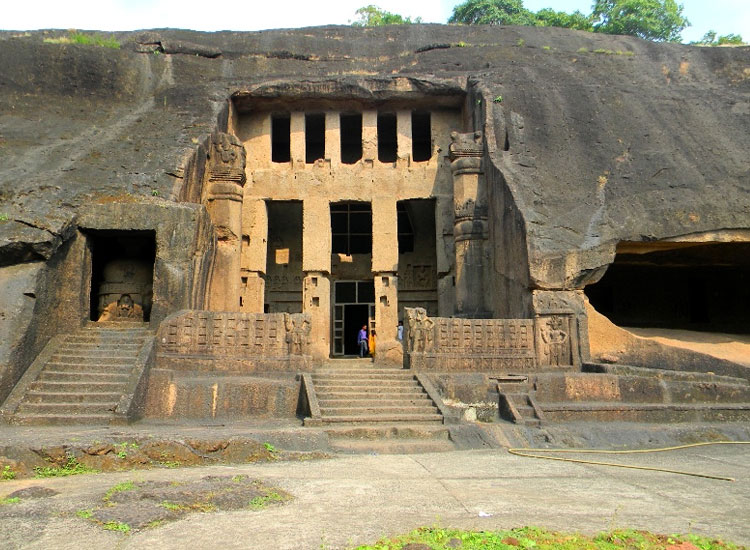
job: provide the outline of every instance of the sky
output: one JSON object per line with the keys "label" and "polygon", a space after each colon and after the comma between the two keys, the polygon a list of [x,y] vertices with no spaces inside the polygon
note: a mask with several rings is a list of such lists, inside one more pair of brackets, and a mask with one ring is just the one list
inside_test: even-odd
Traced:
{"label": "sky", "polygon": [[[246,31],[337,24],[345,25],[356,19],[355,11],[360,7],[372,3],[385,10],[414,18],[420,16],[424,22],[445,23],[460,0],[298,0],[284,0],[269,3],[252,0],[213,3],[195,0],[38,0],[31,3],[5,0],[0,16],[0,30],[66,29],[117,31],[168,27],[208,31],[227,30]],[[682,32],[684,42],[698,40],[710,29],[721,35],[733,33],[742,35],[745,41],[750,41],[750,0],[681,0],[685,15],[693,25]],[[593,0],[524,0],[524,6],[531,11],[549,7],[559,11],[590,13]]]}

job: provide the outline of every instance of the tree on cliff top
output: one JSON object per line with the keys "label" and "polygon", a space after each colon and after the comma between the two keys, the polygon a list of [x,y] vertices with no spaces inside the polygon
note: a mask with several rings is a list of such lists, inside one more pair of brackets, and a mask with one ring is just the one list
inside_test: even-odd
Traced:
{"label": "tree on cliff top", "polygon": [[383,10],[374,5],[368,5],[358,9],[355,13],[359,18],[352,23],[353,26],[361,27],[380,26],[394,24],[405,24],[419,23],[423,22],[419,16],[413,22],[410,17],[406,17]]}
{"label": "tree on cliff top", "polygon": [[644,39],[656,41],[679,42],[681,38],[681,31],[691,23],[682,15],[683,6],[678,4],[673,0],[597,0],[593,6],[592,17],[594,24],[594,31],[607,34],[621,34],[637,36]]}
{"label": "tree on cliff top", "polygon": [[577,29],[609,34],[627,34],[655,41],[679,41],[681,31],[690,23],[682,14],[683,6],[678,4],[673,0],[595,0],[590,17],[578,11],[571,14],[560,12],[547,8],[535,13],[524,8],[522,0],[467,0],[455,7],[449,23],[540,26],[551,26]]}

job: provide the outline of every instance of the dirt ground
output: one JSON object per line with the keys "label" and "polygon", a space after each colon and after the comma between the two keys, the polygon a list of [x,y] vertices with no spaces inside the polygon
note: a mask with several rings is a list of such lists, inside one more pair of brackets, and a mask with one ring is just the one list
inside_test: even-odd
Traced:
{"label": "dirt ground", "polygon": [[[646,529],[659,533],[695,533],[743,544],[750,542],[750,454],[746,445],[724,445],[642,455],[621,455],[612,461],[638,466],[651,466],[733,477],[733,482],[656,472],[530,459],[511,455],[503,449],[405,455],[357,455],[305,462],[277,462],[147,470],[46,479],[25,479],[0,482],[0,534],[3,550],[106,548],[130,549],[157,548],[165,550],[190,548],[255,549],[343,549],[427,525],[475,529],[495,529],[534,525],[551,529],[591,533],[619,527]],[[118,507],[141,500],[168,521],[113,514]],[[237,489],[232,506],[211,506],[207,495],[218,495],[228,487]],[[21,489],[30,493],[9,504],[8,497]],[[574,455],[595,460],[601,456]],[[170,518],[169,511],[184,511]],[[131,520],[130,530],[120,526]]]}

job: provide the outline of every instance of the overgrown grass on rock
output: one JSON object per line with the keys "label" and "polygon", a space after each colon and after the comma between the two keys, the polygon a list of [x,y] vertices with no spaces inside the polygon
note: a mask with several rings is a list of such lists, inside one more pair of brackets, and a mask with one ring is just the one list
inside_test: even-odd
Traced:
{"label": "overgrown grass on rock", "polygon": [[120,49],[121,45],[113,36],[107,38],[97,35],[91,35],[75,31],[72,31],[66,36],[55,38],[45,38],[44,43],[61,44],[76,44],[91,45],[114,49]]}
{"label": "overgrown grass on rock", "polygon": [[730,543],[690,534],[684,535],[660,535],[644,531],[628,530],[616,530],[596,535],[592,537],[575,533],[560,533],[534,527],[528,527],[499,531],[467,531],[432,527],[418,529],[410,533],[393,538],[384,538],[372,545],[357,546],[355,550],[401,550],[410,546],[414,548],[424,545],[433,550],[446,550],[456,548],[464,550],[515,550],[519,549],[550,550],[629,550],[633,549],[644,550],[740,550],[744,548]]}

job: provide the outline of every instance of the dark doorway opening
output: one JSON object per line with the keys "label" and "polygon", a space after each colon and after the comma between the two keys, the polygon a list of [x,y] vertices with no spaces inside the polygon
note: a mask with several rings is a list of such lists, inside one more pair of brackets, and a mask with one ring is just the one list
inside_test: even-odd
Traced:
{"label": "dark doorway opening", "polygon": [[285,163],[291,161],[290,115],[286,114],[280,114],[271,116],[271,134],[272,156],[272,162],[277,163]]}
{"label": "dark doorway opening", "polygon": [[152,306],[153,290],[153,275],[156,250],[155,235],[154,231],[96,231],[88,234],[88,240],[92,256],[92,268],[90,306],[90,317],[91,321],[108,320],[116,320],[149,321]]}
{"label": "dark doorway opening", "polygon": [[341,162],[344,164],[353,164],[359,161],[362,157],[363,152],[362,145],[362,113],[355,114],[341,114],[340,119],[341,155]]}
{"label": "dark doorway opening", "polygon": [[414,111],[412,114],[412,160],[416,162],[428,161],[432,155],[432,145],[431,126],[430,113]]}
{"label": "dark doorway opening", "polygon": [[344,330],[345,337],[344,344],[344,355],[359,355],[359,346],[357,340],[358,334],[362,327],[368,325],[368,316],[369,306],[365,304],[350,304],[344,306],[344,313],[345,317]]}
{"label": "dark doorway opening", "polygon": [[325,114],[309,114],[305,116],[305,127],[306,163],[311,164],[317,160],[325,158]]}
{"label": "dark doorway opening", "polygon": [[379,113],[377,117],[377,131],[378,153],[378,160],[381,162],[396,162],[397,158],[397,119],[395,114],[391,113]]}
{"label": "dark doorway opening", "polygon": [[614,261],[600,281],[585,288],[585,292],[593,307],[617,325],[628,327],[680,329],[705,332],[750,333],[750,243],[621,243]]}
{"label": "dark doorway opening", "polygon": [[264,306],[264,311],[272,313],[302,313],[302,283],[304,276],[302,269],[302,241],[303,209],[301,201],[268,201],[267,206],[268,232]]}

